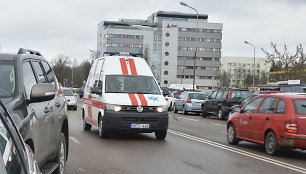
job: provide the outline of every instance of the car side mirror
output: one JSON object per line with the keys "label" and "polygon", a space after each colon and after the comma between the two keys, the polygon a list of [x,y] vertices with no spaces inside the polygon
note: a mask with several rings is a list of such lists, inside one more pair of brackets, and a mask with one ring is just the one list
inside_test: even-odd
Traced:
{"label": "car side mirror", "polygon": [[93,87],[92,89],[92,93],[98,95],[100,95],[101,97],[102,93],[102,88],[98,87]]}
{"label": "car side mirror", "polygon": [[37,102],[41,102],[48,101],[54,99],[55,95],[55,86],[53,84],[41,83],[42,84],[37,84],[33,86],[31,91],[30,98],[30,102],[32,103]]}

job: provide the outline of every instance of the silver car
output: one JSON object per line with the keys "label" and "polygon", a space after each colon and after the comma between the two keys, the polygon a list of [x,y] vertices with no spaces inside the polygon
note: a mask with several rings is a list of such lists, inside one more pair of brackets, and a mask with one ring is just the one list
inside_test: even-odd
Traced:
{"label": "silver car", "polygon": [[199,114],[201,113],[201,105],[208,97],[209,96],[205,93],[203,92],[199,92],[185,91],[187,92],[183,92],[178,99],[176,99],[173,107],[174,113],[177,113],[178,111],[182,111],[184,115],[188,114],[188,112],[195,112]]}
{"label": "silver car", "polygon": [[66,100],[67,104],[67,108],[68,110],[70,109],[77,110],[77,100],[76,95],[74,95],[71,89],[67,88],[64,88],[63,86],[62,90],[64,93]]}

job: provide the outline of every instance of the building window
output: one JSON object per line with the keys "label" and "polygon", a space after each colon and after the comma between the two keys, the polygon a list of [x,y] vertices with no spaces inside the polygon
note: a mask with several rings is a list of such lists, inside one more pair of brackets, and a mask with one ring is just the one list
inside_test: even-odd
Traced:
{"label": "building window", "polygon": [[169,63],[170,62],[166,61],[163,63],[167,66]]}
{"label": "building window", "polygon": [[169,42],[166,42],[165,45],[166,46],[168,47],[169,46]]}
{"label": "building window", "polygon": [[168,81],[166,80],[165,79],[164,84],[168,84]]}
{"label": "building window", "polygon": [[210,90],[213,88],[210,86],[207,88]]}
{"label": "building window", "polygon": [[166,33],[166,37],[169,37],[170,35],[170,33]]}
{"label": "building window", "polygon": [[169,56],[169,52],[165,52],[165,55],[168,56]]}
{"label": "building window", "polygon": [[164,71],[164,74],[167,75],[168,75],[168,71]]}

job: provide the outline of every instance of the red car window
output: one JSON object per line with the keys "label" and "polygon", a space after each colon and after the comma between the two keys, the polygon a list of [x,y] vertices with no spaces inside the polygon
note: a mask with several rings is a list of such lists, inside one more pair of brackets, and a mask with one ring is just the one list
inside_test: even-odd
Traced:
{"label": "red car window", "polygon": [[244,107],[243,112],[244,113],[255,113],[255,111],[262,98],[263,97],[260,97],[256,98],[250,102]]}
{"label": "red car window", "polygon": [[276,110],[277,115],[278,114],[285,114],[285,102],[281,99],[279,99],[278,102]]}
{"label": "red car window", "polygon": [[293,100],[293,102],[295,109],[296,114],[301,115],[306,115],[306,100]]}
{"label": "red car window", "polygon": [[273,113],[275,108],[276,98],[274,97],[265,97],[263,101],[258,110],[258,113]]}

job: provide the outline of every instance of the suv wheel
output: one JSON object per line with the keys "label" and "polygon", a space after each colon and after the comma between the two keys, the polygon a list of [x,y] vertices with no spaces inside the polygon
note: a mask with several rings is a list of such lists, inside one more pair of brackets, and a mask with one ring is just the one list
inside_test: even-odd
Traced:
{"label": "suv wheel", "polygon": [[173,109],[174,113],[177,113],[178,111],[175,104],[174,103]]}
{"label": "suv wheel", "polygon": [[107,137],[107,133],[104,127],[103,126],[102,118],[100,115],[98,124],[99,136],[102,138],[106,138]]}
{"label": "suv wheel", "polygon": [[188,113],[186,110],[186,108],[184,104],[183,106],[182,111],[184,115],[187,115]]}
{"label": "suv wheel", "polygon": [[224,114],[221,109],[219,109],[218,114],[218,118],[219,120],[223,120],[224,118]]}
{"label": "suv wheel", "polygon": [[240,142],[239,141],[236,137],[236,134],[235,129],[233,124],[230,124],[227,129],[227,140],[229,144],[236,145]]}
{"label": "suv wheel", "polygon": [[277,152],[279,148],[277,141],[276,136],[273,131],[271,131],[266,135],[265,142],[265,149],[267,154],[271,155],[275,155]]}
{"label": "suv wheel", "polygon": [[55,171],[54,173],[57,174],[63,174],[64,172],[64,171],[66,164],[66,150],[67,152],[66,145],[66,141],[64,133],[61,133],[61,139],[60,146],[58,150],[58,153],[56,159],[57,159],[58,167]]}
{"label": "suv wheel", "polygon": [[203,109],[201,109],[202,111],[202,117],[205,118],[209,115],[208,114],[203,104],[201,108]]}

